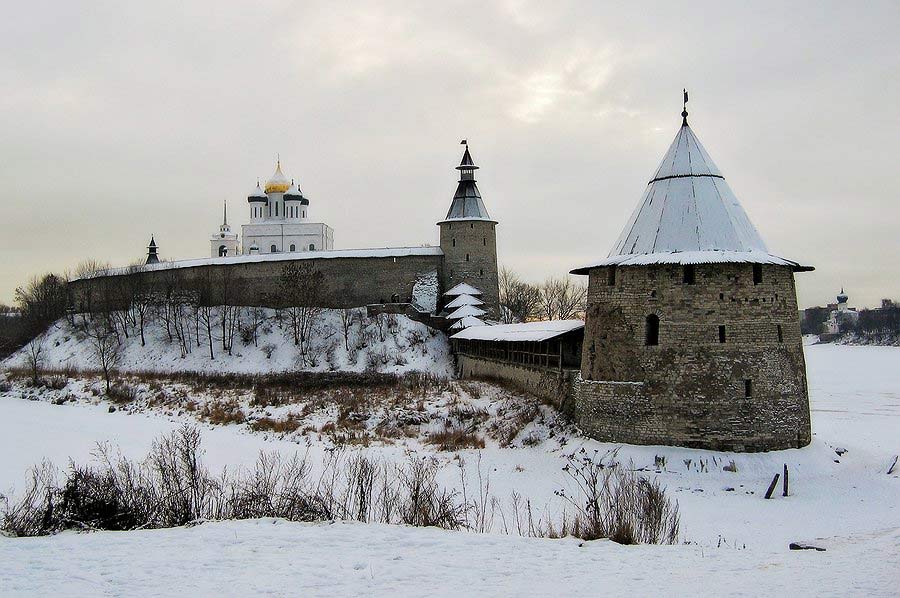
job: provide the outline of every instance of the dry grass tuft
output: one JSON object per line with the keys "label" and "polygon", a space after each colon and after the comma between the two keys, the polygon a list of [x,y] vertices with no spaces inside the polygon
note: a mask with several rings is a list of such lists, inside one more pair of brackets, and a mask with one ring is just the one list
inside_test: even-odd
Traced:
{"label": "dry grass tuft", "polygon": [[437,446],[438,450],[445,451],[456,451],[471,448],[479,449],[485,447],[484,439],[476,434],[476,433],[457,428],[446,428],[438,432],[433,433],[427,438],[427,442]]}
{"label": "dry grass tuft", "polygon": [[199,412],[201,418],[211,423],[220,425],[235,424],[240,424],[246,422],[246,417],[237,400],[232,399],[222,401],[210,402],[206,403]]}

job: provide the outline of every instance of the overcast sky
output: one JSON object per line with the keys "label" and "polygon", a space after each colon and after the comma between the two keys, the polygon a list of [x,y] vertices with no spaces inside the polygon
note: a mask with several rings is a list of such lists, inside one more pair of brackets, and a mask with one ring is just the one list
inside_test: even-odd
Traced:
{"label": "overcast sky", "polygon": [[461,138],[467,138],[479,170],[479,186],[491,216],[498,220],[499,261],[535,281],[607,255],[680,125],[681,87],[689,89],[691,124],[773,252],[817,267],[815,272],[798,275],[800,306],[827,303],[843,285],[853,305],[872,306],[882,297],[900,298],[900,2],[655,3],[471,2],[294,3],[286,2],[30,2],[8,4],[0,25],[0,214],[0,302],[12,302],[15,287],[37,273],[65,270],[90,257],[118,265],[143,257],[152,232],[168,260],[209,255],[209,236],[218,226],[226,199],[232,226],[248,221],[247,192],[273,171],[275,154],[311,200],[311,216],[334,227],[336,248],[438,244],[437,221],[445,215],[455,188]]}

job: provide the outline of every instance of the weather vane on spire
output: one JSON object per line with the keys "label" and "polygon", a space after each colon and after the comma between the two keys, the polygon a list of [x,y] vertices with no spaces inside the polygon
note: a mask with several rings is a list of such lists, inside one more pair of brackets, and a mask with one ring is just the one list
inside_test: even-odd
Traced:
{"label": "weather vane on spire", "polygon": [[683,118],[683,126],[687,126],[687,120],[688,112],[686,108],[686,104],[688,103],[688,93],[684,87],[683,92],[683,110],[681,114]]}

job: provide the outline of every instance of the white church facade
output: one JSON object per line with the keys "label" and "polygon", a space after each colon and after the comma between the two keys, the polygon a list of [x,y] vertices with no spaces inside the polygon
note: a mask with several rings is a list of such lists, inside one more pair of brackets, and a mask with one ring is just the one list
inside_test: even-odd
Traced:
{"label": "white church facade", "polygon": [[311,221],[310,202],[302,193],[298,184],[283,175],[279,159],[274,173],[266,182],[264,188],[258,184],[247,197],[250,211],[250,222],[241,226],[241,240],[231,229],[227,222],[227,214],[218,231],[211,236],[211,257],[316,251],[333,249],[333,229],[325,223]]}

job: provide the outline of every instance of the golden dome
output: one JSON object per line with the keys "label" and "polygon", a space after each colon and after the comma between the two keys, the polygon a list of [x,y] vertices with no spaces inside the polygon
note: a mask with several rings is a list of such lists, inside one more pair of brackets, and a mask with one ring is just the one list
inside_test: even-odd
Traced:
{"label": "golden dome", "polygon": [[290,188],[291,184],[290,180],[282,172],[279,159],[276,165],[276,169],[273,175],[266,181],[265,188],[265,193],[284,193]]}

